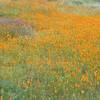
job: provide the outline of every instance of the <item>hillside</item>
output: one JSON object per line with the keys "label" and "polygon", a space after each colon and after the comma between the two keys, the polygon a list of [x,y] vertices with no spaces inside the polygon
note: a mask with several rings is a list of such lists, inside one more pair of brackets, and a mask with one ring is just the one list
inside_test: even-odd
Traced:
{"label": "hillside", "polygon": [[98,5],[95,7],[93,6],[94,2],[99,2],[99,0],[76,0],[79,2],[75,2],[75,0],[64,0],[64,3],[60,2],[63,0],[0,0],[0,99],[7,100],[99,100],[100,98],[100,65],[99,61],[100,55],[99,57],[100,47],[100,10]]}

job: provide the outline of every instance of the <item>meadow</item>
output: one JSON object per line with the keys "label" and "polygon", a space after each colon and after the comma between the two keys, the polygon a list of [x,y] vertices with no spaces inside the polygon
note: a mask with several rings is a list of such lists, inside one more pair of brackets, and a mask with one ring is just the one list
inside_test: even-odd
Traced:
{"label": "meadow", "polygon": [[22,20],[31,26],[34,31],[32,32],[30,36],[23,36],[19,34],[16,37],[16,33],[7,32],[6,27],[2,32],[0,31],[0,99],[7,100],[100,100],[100,43],[100,9],[92,12],[92,9],[84,6],[66,6],[58,5],[52,2],[50,3],[45,3],[38,0],[33,2],[32,0],[28,1],[26,0],[22,0],[22,2],[15,0],[11,2],[9,0],[5,2],[0,2],[0,9],[0,19],[5,18],[18,19]]}

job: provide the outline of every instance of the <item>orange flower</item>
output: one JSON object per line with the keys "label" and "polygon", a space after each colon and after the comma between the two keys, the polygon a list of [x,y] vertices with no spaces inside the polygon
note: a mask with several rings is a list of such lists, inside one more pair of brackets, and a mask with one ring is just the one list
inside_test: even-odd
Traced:
{"label": "orange flower", "polygon": [[77,71],[78,72],[80,72],[80,68],[78,66]]}
{"label": "orange flower", "polygon": [[3,100],[2,96],[0,96],[0,100]]}
{"label": "orange flower", "polygon": [[9,63],[13,64],[16,64],[16,60],[13,60]]}
{"label": "orange flower", "polygon": [[100,73],[100,70],[97,70],[94,72],[99,73]]}
{"label": "orange flower", "polygon": [[0,49],[6,49],[7,47],[7,45],[3,43],[0,43]]}
{"label": "orange flower", "polygon": [[89,81],[88,76],[89,75],[85,74],[83,75],[82,76],[81,81],[88,82]]}
{"label": "orange flower", "polygon": [[100,74],[100,70],[95,70],[94,73],[95,77],[97,74]]}
{"label": "orange flower", "polygon": [[52,63],[50,59],[48,59],[47,64],[50,65]]}
{"label": "orange flower", "polygon": [[76,75],[76,72],[72,72],[71,75],[73,77],[77,76]]}
{"label": "orange flower", "polygon": [[95,77],[97,81],[100,81],[100,76],[97,76]]}
{"label": "orange flower", "polygon": [[28,60],[27,63],[28,64],[32,64],[34,62],[32,60]]}
{"label": "orange flower", "polygon": [[11,95],[9,98],[9,100],[13,100]]}

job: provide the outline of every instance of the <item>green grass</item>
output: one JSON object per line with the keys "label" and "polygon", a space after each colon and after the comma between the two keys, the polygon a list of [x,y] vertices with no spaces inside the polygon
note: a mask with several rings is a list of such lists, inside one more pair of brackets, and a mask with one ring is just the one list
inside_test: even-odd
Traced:
{"label": "green grass", "polygon": [[[39,44],[43,42],[37,42],[33,44],[33,39],[28,39],[27,43],[24,37],[18,39],[18,41],[14,43],[10,42],[10,40],[6,41],[9,45],[16,45],[10,50],[0,50],[0,87],[3,91],[3,94],[6,99],[9,95],[13,96],[14,100],[99,100],[100,96],[99,95],[100,90],[99,85],[99,83],[94,80],[92,73],[93,73],[93,69],[89,69],[89,63],[92,63],[90,62],[84,61],[80,56],[79,52],[75,51],[73,51],[73,47],[67,47],[67,45],[64,45],[64,41],[68,39],[70,39],[62,37],[64,36],[57,36],[56,44],[55,43],[53,44],[49,42],[43,45],[43,46]],[[90,77],[89,79],[91,83],[91,85],[87,82],[83,82],[79,79],[85,74],[83,73],[87,71],[89,73]],[[80,67],[81,71],[75,77],[71,76],[71,72],[76,72],[78,66]],[[63,60],[69,62],[65,66],[71,69],[67,73],[64,69],[64,65],[62,64]],[[32,85],[28,87],[24,87],[23,83],[27,83],[28,80],[32,79]],[[64,47],[59,49],[55,45],[61,43],[65,46]],[[79,88],[74,87],[75,82],[80,84]],[[27,63],[27,59],[31,59],[33,63]],[[48,59],[50,59],[52,64],[48,64]],[[12,64],[11,61],[15,60],[17,63]],[[18,88],[20,92],[16,92],[17,90]],[[71,40],[72,45],[74,40]],[[73,65],[74,62],[76,62],[76,65]],[[49,49],[50,51],[50,56],[49,53]],[[60,60],[60,63],[57,62]],[[35,47],[31,46],[35,45]],[[27,49],[25,48],[28,47]],[[4,80],[3,82],[1,81]],[[13,94],[15,93],[16,95]]]}

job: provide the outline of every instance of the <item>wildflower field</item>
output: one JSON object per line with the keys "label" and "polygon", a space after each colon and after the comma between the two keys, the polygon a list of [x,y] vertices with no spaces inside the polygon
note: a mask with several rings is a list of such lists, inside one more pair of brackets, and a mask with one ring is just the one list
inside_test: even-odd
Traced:
{"label": "wildflower field", "polygon": [[95,9],[93,12],[93,9],[86,6],[79,6],[59,5],[54,2],[48,2],[40,0],[0,0],[0,100],[100,100],[100,9]]}

